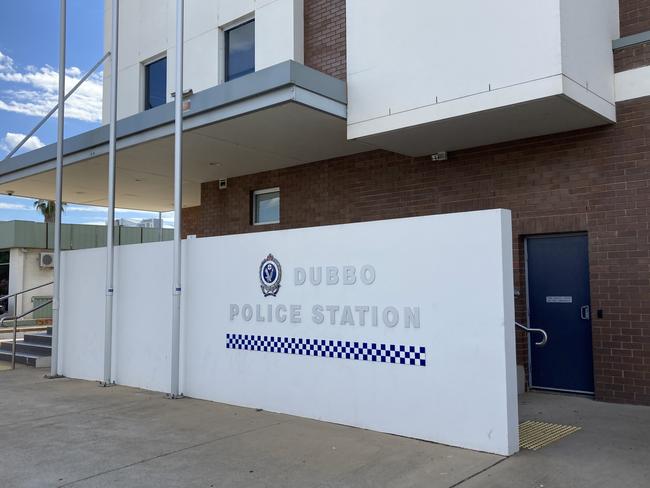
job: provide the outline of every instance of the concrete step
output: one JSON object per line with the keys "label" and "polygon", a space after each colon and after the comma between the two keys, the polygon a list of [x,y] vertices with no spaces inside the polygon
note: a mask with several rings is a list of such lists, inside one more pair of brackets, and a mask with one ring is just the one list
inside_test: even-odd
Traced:
{"label": "concrete step", "polygon": [[[16,350],[17,352],[30,354],[38,356],[51,356],[51,345],[40,343],[36,343],[26,340],[18,340],[16,343]],[[11,352],[12,348],[12,341],[4,342],[0,343],[0,350],[5,351]]]}
{"label": "concrete step", "polygon": [[[25,353],[16,353],[16,363],[23,364],[39,368],[44,367],[42,368],[49,367],[51,363],[51,358],[48,356],[41,356]],[[11,362],[11,351],[0,350],[0,361],[4,361]]]}
{"label": "concrete step", "polygon": [[24,333],[24,340],[25,342],[42,344],[46,345],[51,346],[52,342],[52,335],[45,333]]}

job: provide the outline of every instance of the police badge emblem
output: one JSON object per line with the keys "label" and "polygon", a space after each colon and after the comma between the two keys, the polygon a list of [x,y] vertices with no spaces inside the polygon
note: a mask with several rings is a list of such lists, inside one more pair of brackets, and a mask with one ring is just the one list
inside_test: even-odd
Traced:
{"label": "police badge emblem", "polygon": [[281,284],[282,270],[279,261],[270,253],[261,263],[259,271],[259,276],[261,285],[261,289],[265,297],[271,296],[275,297],[280,289]]}

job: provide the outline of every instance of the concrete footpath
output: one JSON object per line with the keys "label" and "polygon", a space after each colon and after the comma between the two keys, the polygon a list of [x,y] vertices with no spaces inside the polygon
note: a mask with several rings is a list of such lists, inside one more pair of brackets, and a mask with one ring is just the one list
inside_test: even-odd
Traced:
{"label": "concrete footpath", "polygon": [[160,394],[125,387],[99,388],[95,383],[67,379],[43,380],[44,371],[21,367],[15,371],[0,371],[0,487],[15,487],[391,487],[466,488],[475,487],[552,488],[583,487],[650,488],[650,408],[604,404],[582,398],[536,393],[521,398],[520,414],[521,420],[539,420],[581,426],[582,430],[536,452],[526,451],[507,458],[294,417],[190,399],[169,401]]}

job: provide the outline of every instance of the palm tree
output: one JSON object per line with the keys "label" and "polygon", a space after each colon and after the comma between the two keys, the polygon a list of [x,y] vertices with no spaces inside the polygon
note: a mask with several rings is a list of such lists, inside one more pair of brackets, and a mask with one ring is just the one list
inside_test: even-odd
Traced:
{"label": "palm tree", "polygon": [[[49,200],[36,200],[34,203],[34,208],[40,212],[43,216],[45,223],[55,223],[55,213],[56,205],[55,201]],[[61,211],[64,211],[65,203],[62,203]]]}

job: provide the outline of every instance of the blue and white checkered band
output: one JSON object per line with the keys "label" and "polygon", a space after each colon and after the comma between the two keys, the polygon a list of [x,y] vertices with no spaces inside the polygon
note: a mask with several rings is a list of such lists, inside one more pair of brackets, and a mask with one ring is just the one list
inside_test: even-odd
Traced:
{"label": "blue and white checkered band", "polygon": [[345,341],[264,336],[236,334],[226,334],[226,348],[231,349],[308,356],[365,361],[426,367],[426,348],[421,346],[412,346]]}
{"label": "blue and white checkered band", "polygon": [[271,254],[269,254],[266,259],[263,260],[260,266],[259,275],[262,291],[265,297],[270,296],[276,296],[280,288],[282,273],[281,265],[277,259]]}

